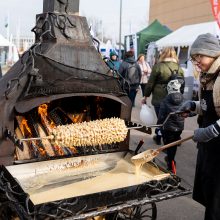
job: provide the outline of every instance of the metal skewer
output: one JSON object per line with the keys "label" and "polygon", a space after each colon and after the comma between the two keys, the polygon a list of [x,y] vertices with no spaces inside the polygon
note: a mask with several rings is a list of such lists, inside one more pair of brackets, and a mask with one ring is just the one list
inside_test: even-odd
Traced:
{"label": "metal skewer", "polygon": [[21,141],[29,141],[36,140],[49,139],[54,139],[54,136],[52,135],[49,136],[41,137],[28,138],[18,139]]}
{"label": "metal skewer", "polygon": [[[145,127],[146,128],[161,127],[165,126],[164,125],[170,117],[172,115],[177,114],[181,114],[186,112],[176,111],[178,112],[173,112],[169,113],[165,120],[164,120],[163,124],[153,125],[146,126],[134,124],[138,126],[131,127],[127,127],[128,130],[135,129],[140,129]],[[54,135],[50,135],[50,136],[41,137],[27,138],[20,139],[21,142],[26,141],[40,140],[45,139],[53,139],[55,138]]]}

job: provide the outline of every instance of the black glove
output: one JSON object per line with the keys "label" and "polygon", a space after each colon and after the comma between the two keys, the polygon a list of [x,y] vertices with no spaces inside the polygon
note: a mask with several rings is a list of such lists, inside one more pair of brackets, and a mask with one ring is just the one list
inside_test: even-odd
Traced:
{"label": "black glove", "polygon": [[197,110],[196,109],[196,103],[193,101],[187,101],[183,103],[183,104],[179,109],[179,111],[185,112],[189,112]]}
{"label": "black glove", "polygon": [[196,142],[207,142],[214,138],[219,136],[220,132],[220,118],[216,123],[205,128],[201,128],[197,129],[194,131],[194,135],[193,140]]}

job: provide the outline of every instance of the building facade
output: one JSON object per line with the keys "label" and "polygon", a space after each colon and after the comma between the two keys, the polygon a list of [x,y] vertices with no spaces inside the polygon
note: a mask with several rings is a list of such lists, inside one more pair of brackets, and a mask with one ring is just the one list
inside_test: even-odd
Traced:
{"label": "building facade", "polygon": [[35,38],[33,34],[32,36],[19,36],[19,38],[17,37],[13,37],[12,39],[12,43],[16,45],[17,49],[19,54],[21,54],[25,51],[29,49],[34,43],[35,42]]}
{"label": "building facade", "polygon": [[163,24],[165,25],[172,30],[175,30],[182,26],[187,25],[201,23],[210,21],[214,21],[214,17],[212,13],[211,3],[210,0],[183,0],[185,1],[179,0],[150,0],[150,14],[149,19],[150,23],[157,19]]}

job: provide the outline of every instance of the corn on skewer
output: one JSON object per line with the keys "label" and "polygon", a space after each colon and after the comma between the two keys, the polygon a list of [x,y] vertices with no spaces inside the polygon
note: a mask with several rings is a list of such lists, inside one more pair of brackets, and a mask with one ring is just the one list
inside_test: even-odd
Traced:
{"label": "corn on skewer", "polygon": [[[51,135],[46,137],[41,137],[40,139],[46,138],[47,139],[51,139],[53,143],[59,146],[65,146],[69,147],[76,146],[95,146],[105,144],[110,144],[123,141],[126,138],[128,129],[125,124],[123,119],[117,118],[107,118],[105,119],[92,121],[59,126],[51,130]],[[34,139],[36,140],[40,138],[29,138],[27,139],[21,139],[21,141],[26,141]]]}

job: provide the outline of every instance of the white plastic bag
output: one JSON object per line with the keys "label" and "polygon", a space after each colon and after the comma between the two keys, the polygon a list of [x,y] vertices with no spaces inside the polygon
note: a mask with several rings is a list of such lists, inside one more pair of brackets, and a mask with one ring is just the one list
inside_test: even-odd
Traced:
{"label": "white plastic bag", "polygon": [[154,112],[152,108],[145,104],[143,104],[141,108],[140,115],[140,119],[142,123],[146,126],[153,125],[155,122],[155,117]]}

